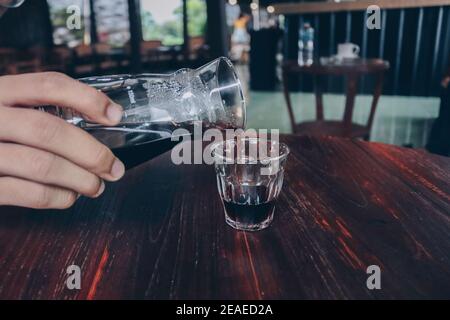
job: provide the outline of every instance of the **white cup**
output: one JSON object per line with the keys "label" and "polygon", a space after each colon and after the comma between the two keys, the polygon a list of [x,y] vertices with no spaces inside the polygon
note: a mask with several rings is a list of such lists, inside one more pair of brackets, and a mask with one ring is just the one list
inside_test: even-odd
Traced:
{"label": "white cup", "polygon": [[351,43],[343,43],[338,45],[338,50],[337,57],[341,59],[348,59],[357,58],[360,51],[360,47],[358,45]]}

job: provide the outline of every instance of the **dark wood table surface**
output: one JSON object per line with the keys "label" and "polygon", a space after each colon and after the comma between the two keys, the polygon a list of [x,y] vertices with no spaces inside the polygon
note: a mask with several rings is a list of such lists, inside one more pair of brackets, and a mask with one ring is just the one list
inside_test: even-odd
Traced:
{"label": "dark wood table surface", "polygon": [[383,72],[388,70],[390,66],[389,62],[379,59],[363,59],[359,58],[357,59],[349,59],[336,62],[331,61],[327,62],[322,62],[319,60],[314,61],[311,65],[299,65],[297,60],[288,60],[283,63],[283,71],[290,73],[307,73],[315,75],[344,75],[357,74],[361,75],[373,73]]}
{"label": "dark wood table surface", "polygon": [[[246,299],[425,298],[450,298],[450,159],[431,155],[424,152],[381,144],[335,138],[317,138],[284,136],[291,149],[285,176],[285,184],[277,204],[275,221],[268,229],[254,233],[236,231],[225,224],[222,205],[217,192],[214,167],[203,165],[173,165],[166,154],[130,171],[121,182],[109,186],[104,195],[96,200],[80,199],[74,208],[64,211],[39,211],[6,207],[0,208],[0,299],[89,299],[126,298]],[[66,289],[66,267],[72,264],[80,265],[82,274],[80,291]],[[368,265],[378,265],[381,269],[381,290],[369,290],[366,286]]]}

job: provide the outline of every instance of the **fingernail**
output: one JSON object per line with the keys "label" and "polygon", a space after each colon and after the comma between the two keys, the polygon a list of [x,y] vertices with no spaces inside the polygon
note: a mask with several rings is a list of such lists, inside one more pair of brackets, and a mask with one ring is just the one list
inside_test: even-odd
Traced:
{"label": "fingernail", "polygon": [[104,192],[105,188],[105,184],[103,180],[102,179],[101,184],[98,191],[95,195],[94,197],[98,197],[99,196]]}
{"label": "fingernail", "polygon": [[107,108],[107,109],[106,113],[109,120],[115,123],[118,123],[122,119],[123,111],[121,106],[117,104],[113,103],[111,103]]}
{"label": "fingernail", "polygon": [[124,165],[120,160],[116,158],[111,169],[111,174],[114,178],[118,179],[120,178],[124,175],[125,171],[125,169]]}

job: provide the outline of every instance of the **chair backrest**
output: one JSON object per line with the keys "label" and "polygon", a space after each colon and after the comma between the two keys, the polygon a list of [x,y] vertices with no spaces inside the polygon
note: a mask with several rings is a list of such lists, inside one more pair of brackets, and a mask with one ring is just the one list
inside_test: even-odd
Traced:
{"label": "chair backrest", "polygon": [[112,48],[111,45],[110,45],[106,43],[98,43],[96,44],[95,45],[95,49],[96,53],[105,54],[106,54],[111,51]]}
{"label": "chair backrest", "polygon": [[0,55],[14,55],[16,53],[16,49],[14,48],[4,47],[0,47]]}
{"label": "chair backrest", "polygon": [[0,69],[2,69],[2,73],[11,74],[16,74],[28,72],[36,72],[41,71],[43,53],[42,48],[35,47],[31,48],[19,50],[11,48],[0,48]]}
{"label": "chair backrest", "polygon": [[56,71],[67,72],[72,68],[73,59],[73,54],[72,50],[67,47],[63,46],[57,46],[59,47],[54,47],[49,50],[47,54],[45,62],[46,64],[44,67],[50,70]]}
{"label": "chair backrest", "polygon": [[30,57],[29,59],[23,60],[19,60],[12,63],[7,66],[7,73],[12,74],[18,74],[25,73],[38,72],[42,71],[42,65],[41,60],[37,57]]}
{"label": "chair backrest", "polygon": [[145,41],[141,42],[141,53],[145,53],[149,51],[149,50],[153,50],[158,48],[162,46],[162,41],[158,40],[152,40],[148,41]]}
{"label": "chair backrest", "polygon": [[193,37],[190,37],[189,40],[189,50],[192,52],[194,52],[200,49],[205,43],[205,38],[202,36],[197,36]]}
{"label": "chair backrest", "polygon": [[83,45],[76,46],[74,49],[75,52],[78,57],[84,57],[93,55],[93,50],[92,46],[88,45],[81,44]]}
{"label": "chair backrest", "polygon": [[8,69],[7,68],[9,63],[10,63],[15,60],[14,59],[16,51],[16,49],[12,48],[10,48],[0,47],[0,75],[6,74],[8,73]]}
{"label": "chair backrest", "polygon": [[125,43],[123,47],[125,53],[127,54],[131,54],[131,44],[129,41]]}
{"label": "chair backrest", "polygon": [[14,60],[16,55],[16,49],[12,48],[8,48],[2,47],[4,48],[0,48],[0,69],[3,65],[4,66],[9,62]]}
{"label": "chair backrest", "polygon": [[61,59],[66,60],[70,58],[72,54],[72,52],[70,48],[66,47],[53,47],[52,50],[52,54],[54,54],[61,58]]}

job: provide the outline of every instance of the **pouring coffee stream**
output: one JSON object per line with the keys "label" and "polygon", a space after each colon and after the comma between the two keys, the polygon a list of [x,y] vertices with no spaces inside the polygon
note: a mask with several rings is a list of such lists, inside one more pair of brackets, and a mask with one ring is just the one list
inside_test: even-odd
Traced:
{"label": "pouring coffee stream", "polygon": [[110,148],[125,164],[127,168],[133,167],[171,149],[177,142],[171,140],[174,130],[182,128],[193,134],[193,122],[201,122],[204,128],[245,128],[245,103],[241,84],[232,64],[227,58],[221,57],[197,69],[182,69],[170,74],[155,74],[121,75],[94,77],[80,79],[80,81],[93,87],[103,92],[114,101],[122,106],[124,110],[122,119],[118,125],[110,127],[92,123],[70,110],[53,106],[48,106],[40,108],[84,129]]}

